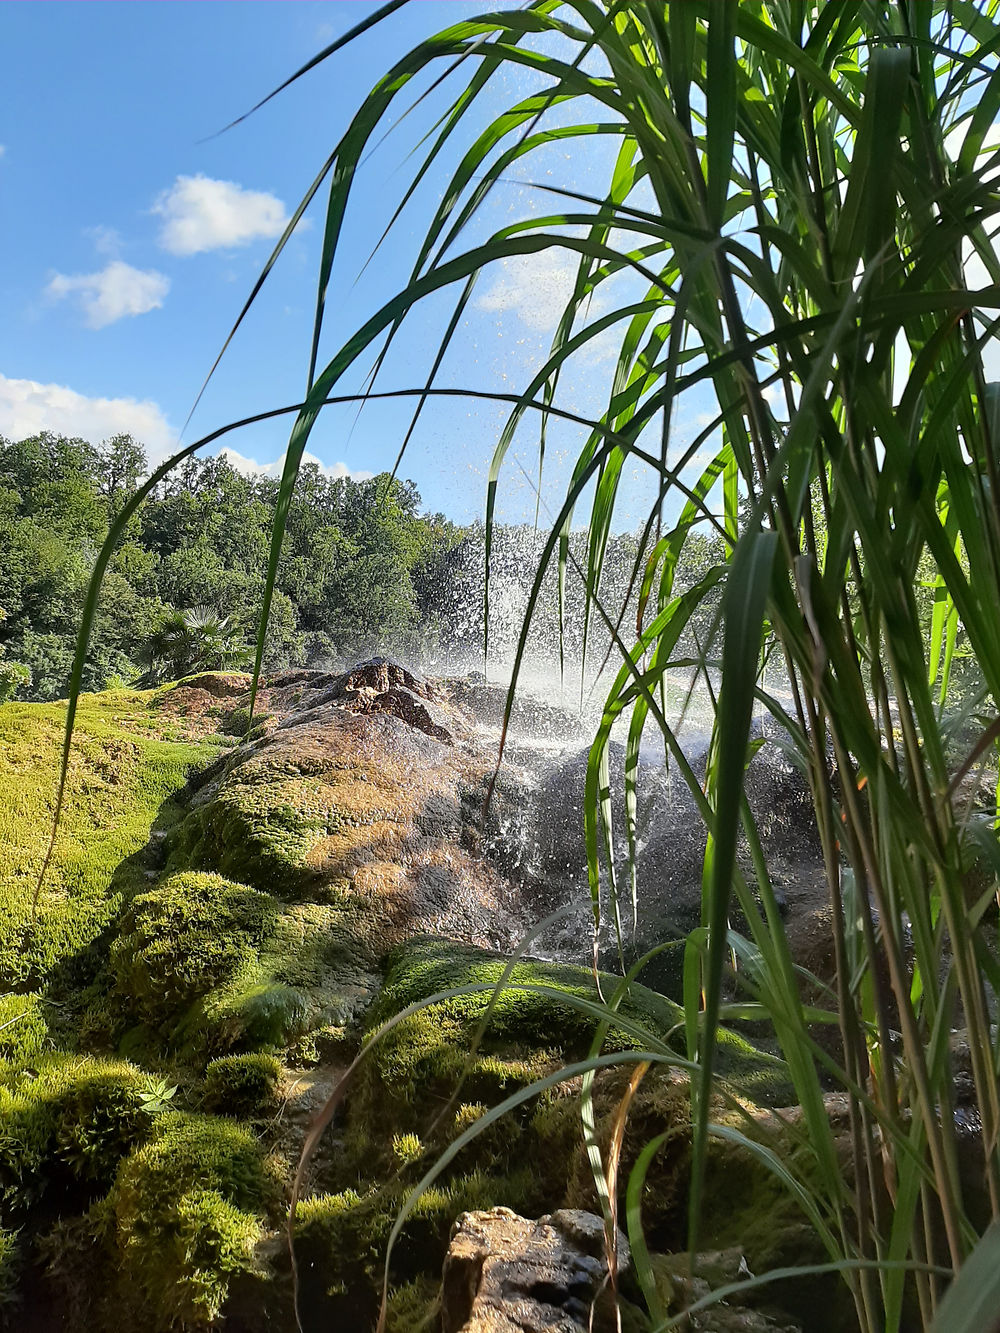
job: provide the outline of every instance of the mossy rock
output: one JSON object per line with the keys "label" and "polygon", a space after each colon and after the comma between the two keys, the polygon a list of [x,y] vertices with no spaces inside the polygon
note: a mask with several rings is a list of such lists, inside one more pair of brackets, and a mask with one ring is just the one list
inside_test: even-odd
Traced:
{"label": "mossy rock", "polygon": [[[504,1204],[530,1216],[562,1204],[599,1209],[581,1127],[579,1081],[558,1078],[564,1066],[589,1055],[598,1023],[594,982],[587,968],[532,962],[518,963],[510,970],[506,989],[493,992],[508,965],[501,956],[439,939],[423,938],[399,949],[389,961],[383,993],[365,1018],[368,1037],[408,1007],[443,992],[483,987],[430,1003],[385,1029],[362,1062],[346,1100],[341,1188],[304,1204],[300,1229],[317,1310],[362,1324],[370,1316],[388,1229],[406,1195],[406,1182],[417,1179],[461,1133],[477,1131],[443,1169],[429,1198],[408,1219],[390,1272],[399,1292],[399,1319],[425,1317],[423,1279],[435,1273],[443,1249],[415,1219],[432,1216],[442,1194],[458,1209]],[[647,1192],[655,1202],[649,1220],[656,1235],[684,1233],[690,1165],[690,1092],[684,1061],[654,1067],[635,1092],[622,1154],[622,1184],[647,1141],[666,1132],[664,1144],[651,1165]],[[680,1039],[681,1010],[660,994],[632,985],[606,1035],[605,1049],[669,1051]],[[788,1095],[784,1065],[735,1036],[723,1033],[720,1060],[746,1103],[748,1086],[779,1101]],[[609,1139],[636,1064],[634,1060],[599,1073],[593,1094],[598,1136]],[[546,1077],[549,1087],[497,1117],[490,1108]],[[400,1186],[378,1192],[374,1181],[396,1177]],[[604,995],[615,994],[616,978],[601,978]],[[763,1174],[746,1168],[748,1188]],[[718,1101],[720,1117],[737,1104]],[[358,1179],[374,1182],[368,1193],[357,1186]]]}
{"label": "mossy rock", "polygon": [[160,887],[135,898],[123,920],[123,934],[111,949],[111,963],[119,992],[146,1028],[129,1036],[137,1050],[159,1038],[193,1058],[227,1052],[275,1049],[318,1027],[342,1025],[369,1000],[377,981],[374,959],[361,938],[350,930],[350,915],[343,907],[320,904],[281,905],[269,895],[208,872],[190,871],[170,875]]}
{"label": "mossy rock", "polygon": [[278,908],[272,897],[210,873],[186,872],[170,876],[161,886],[134,899],[123,919],[121,935],[112,948],[111,963],[119,991],[128,997],[134,1015],[153,1026],[175,1022],[199,999],[254,964]]}
{"label": "mossy rock", "polygon": [[260,1052],[219,1058],[209,1064],[205,1075],[204,1102],[206,1110],[239,1117],[263,1115],[274,1110],[277,1102],[277,1092],[282,1070],[280,1062],[273,1056]]}
{"label": "mossy rock", "polygon": [[281,764],[270,764],[259,756],[246,757],[241,750],[239,761],[227,772],[209,798],[188,813],[172,835],[168,863],[170,869],[189,868],[211,870],[285,898],[296,898],[314,877],[305,860],[312,846],[336,827],[336,812],[331,809],[320,781]]}
{"label": "mossy rock", "polygon": [[35,1071],[14,1072],[0,1089],[0,1190],[11,1208],[23,1209],[56,1182],[84,1198],[102,1184],[106,1189],[121,1159],[151,1132],[158,1081],[129,1062],[54,1054],[43,1058]]}
{"label": "mossy rock", "polygon": [[[588,1055],[598,1028],[600,999],[590,970],[566,964],[519,962],[508,970],[503,990],[495,991],[509,965],[503,956],[427,936],[402,947],[390,959],[383,991],[367,1017],[368,1033],[403,1009],[442,992],[479,987],[418,1010],[391,1029],[373,1049],[372,1064],[383,1087],[383,1100],[408,1105],[432,1092],[439,1093],[464,1071],[467,1096],[478,1097],[477,1084],[499,1091],[522,1076],[536,1073],[557,1058],[565,1063]],[[664,996],[633,983],[619,1004],[603,1041],[603,1051],[649,1050],[680,1055],[683,1048],[683,1010]],[[718,1072],[756,1104],[789,1104],[791,1091],[784,1062],[760,1052],[736,1034],[719,1031]],[[614,997],[621,979],[602,973],[601,984],[605,997]],[[489,1017],[476,1057],[467,1053],[489,1009]],[[512,1077],[506,1078],[497,1064],[497,1059],[511,1067]]]}
{"label": "mossy rock", "polygon": [[149,1142],[122,1162],[109,1193],[85,1215],[59,1227],[48,1242],[51,1272],[66,1293],[80,1328],[105,1331],[125,1326],[157,1333],[217,1328],[234,1283],[252,1281],[266,1290],[269,1275],[258,1256],[265,1225],[277,1207],[277,1190],[253,1133],[233,1121],[211,1116],[171,1112],[159,1116]]}

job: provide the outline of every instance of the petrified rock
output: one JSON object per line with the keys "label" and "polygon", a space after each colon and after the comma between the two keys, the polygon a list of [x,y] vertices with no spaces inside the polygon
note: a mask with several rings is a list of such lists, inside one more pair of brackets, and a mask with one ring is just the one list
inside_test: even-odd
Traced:
{"label": "petrified rock", "polygon": [[[561,1210],[532,1222],[503,1207],[490,1210],[463,1214],[457,1220],[443,1270],[442,1289],[442,1333],[576,1333],[588,1329],[591,1307],[608,1278],[603,1220],[592,1214],[575,1210]],[[629,1254],[626,1239],[618,1233],[618,1269],[628,1266]],[[599,1318],[593,1325],[595,1331],[607,1326]]]}
{"label": "petrified rock", "polygon": [[[267,896],[277,915],[265,940],[256,942],[262,966],[240,972],[237,1025],[231,996],[225,997],[226,1024],[200,1019],[220,1048],[246,1039],[247,1005],[270,1024],[272,1011],[287,1016],[282,1038],[316,1026],[346,1023],[379,989],[379,957],[412,935],[429,931],[484,946],[507,948],[526,927],[511,884],[462,844],[466,819],[459,793],[482,776],[494,761],[483,747],[453,741],[472,730],[469,715],[449,702],[445,693],[388,659],[373,659],[338,677],[316,672],[285,673],[261,687],[260,707],[273,721],[264,734],[227,752],[202,775],[164,851],[167,871],[210,871]],[[198,1002],[216,1012],[218,996],[199,993]]]}
{"label": "petrified rock", "polygon": [[361,715],[383,714],[399,718],[410,727],[448,745],[469,737],[471,730],[471,716],[452,704],[431,684],[392,659],[376,657],[357,665],[337,678],[322,677],[322,688],[317,688],[319,681],[303,681],[301,672],[291,682],[281,678],[280,685],[284,691],[289,684],[306,685],[309,697],[297,701],[300,706],[279,724],[282,729],[296,728],[316,721],[321,709],[335,708]]}

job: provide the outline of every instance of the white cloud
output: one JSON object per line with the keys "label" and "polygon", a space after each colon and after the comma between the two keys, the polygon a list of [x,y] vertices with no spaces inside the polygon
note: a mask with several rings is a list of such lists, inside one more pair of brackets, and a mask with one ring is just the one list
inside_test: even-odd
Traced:
{"label": "white cloud", "polygon": [[0,159],[4,156],[6,152],[6,145],[0,143]]}
{"label": "white cloud", "polygon": [[[224,447],[219,452],[219,456],[224,458],[237,470],[251,476],[264,476],[278,479],[282,474],[285,458],[284,454],[272,462],[263,464],[254,459],[248,458],[229,447]],[[355,481],[370,479],[374,474],[369,471],[359,470],[351,471],[345,463],[339,461],[331,465],[326,465],[317,456],[305,451],[302,461],[303,465],[315,464],[323,475],[335,479],[348,477]]]}
{"label": "white cloud", "polygon": [[479,309],[500,313],[512,312],[530,328],[544,332],[555,328],[572,293],[578,263],[567,254],[557,249],[534,255],[515,256],[501,262],[499,273],[491,287],[474,302]]}
{"label": "white cloud", "polygon": [[248,190],[233,182],[212,179],[200,174],[195,176],[178,176],[173,186],[158,197],[152,211],[165,219],[159,238],[160,245],[171,253],[184,256],[210,250],[244,245],[256,239],[277,237],[288,223],[284,202],[272,194]]}
{"label": "white cloud", "polygon": [[87,397],[66,386],[9,378],[0,374],[0,435],[12,440],[18,440],[45,431],[85,439],[94,443],[120,432],[129,432],[144,445],[150,462],[159,462],[177,449],[176,436],[157,403],[147,399]]}
{"label": "white cloud", "polygon": [[91,274],[71,275],[56,274],[46,287],[46,294],[56,300],[73,295],[79,298],[88,326],[96,329],[104,327],[124,317],[140,315],[161,306],[170,286],[169,278],[154,270],[143,271],[115,259],[102,270]]}

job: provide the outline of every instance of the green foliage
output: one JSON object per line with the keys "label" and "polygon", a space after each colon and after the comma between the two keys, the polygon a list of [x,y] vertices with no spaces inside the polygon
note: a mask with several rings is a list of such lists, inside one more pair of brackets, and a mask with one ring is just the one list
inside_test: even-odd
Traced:
{"label": "green foliage", "polygon": [[147,683],[175,680],[198,672],[235,669],[246,666],[250,656],[250,649],[232,617],[220,614],[208,606],[196,606],[189,609],[171,611],[156,627],[153,633],[140,649],[140,660],[149,665]]}
{"label": "green foliage", "polygon": [[[7,702],[21,688],[31,684],[31,672],[29,667],[20,661],[4,660],[6,649],[0,643],[0,704]],[[0,626],[6,619],[6,612],[0,607]]]}
{"label": "green foliage", "polygon": [[[277,484],[269,478],[246,478],[220,457],[191,462],[131,519],[107,572],[83,682],[86,689],[106,689],[113,677],[134,681],[146,667],[154,680],[174,678],[202,668],[241,663],[246,653],[244,633],[254,622]],[[429,593],[458,532],[441,517],[420,517],[419,499],[411,483],[326,478],[312,468],[291,508],[281,581],[272,609],[265,663],[270,669],[302,664],[311,652],[318,661],[385,646],[412,628],[433,600]],[[0,546],[6,553],[0,576],[0,604],[10,615],[2,633],[11,658],[0,663],[0,704],[15,691],[47,700],[65,694],[87,579],[96,553],[147,468],[142,447],[124,434],[96,446],[45,433],[16,443],[0,440]]]}
{"label": "green foliage", "polygon": [[156,1080],[129,1062],[51,1054],[39,1060],[37,1070],[19,1071],[15,1065],[0,1090],[0,1190],[9,1208],[23,1209],[56,1181],[92,1182],[108,1187],[121,1159],[149,1134],[155,1115],[148,1102]]}
{"label": "green foliage", "polygon": [[209,1110],[238,1117],[259,1116],[273,1111],[276,1105],[277,1091],[281,1075],[281,1064],[274,1056],[258,1053],[221,1057],[212,1061],[206,1069],[204,1089],[204,1104]]}

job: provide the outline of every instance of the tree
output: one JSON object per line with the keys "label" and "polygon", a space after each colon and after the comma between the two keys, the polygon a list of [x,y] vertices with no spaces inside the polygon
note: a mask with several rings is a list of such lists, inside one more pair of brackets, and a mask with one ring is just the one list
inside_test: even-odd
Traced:
{"label": "tree", "polygon": [[97,481],[98,491],[107,501],[110,518],[116,517],[126,499],[134,493],[140,479],[147,472],[147,461],[143,447],[129,433],[119,433],[102,442],[97,448],[100,465]]}

